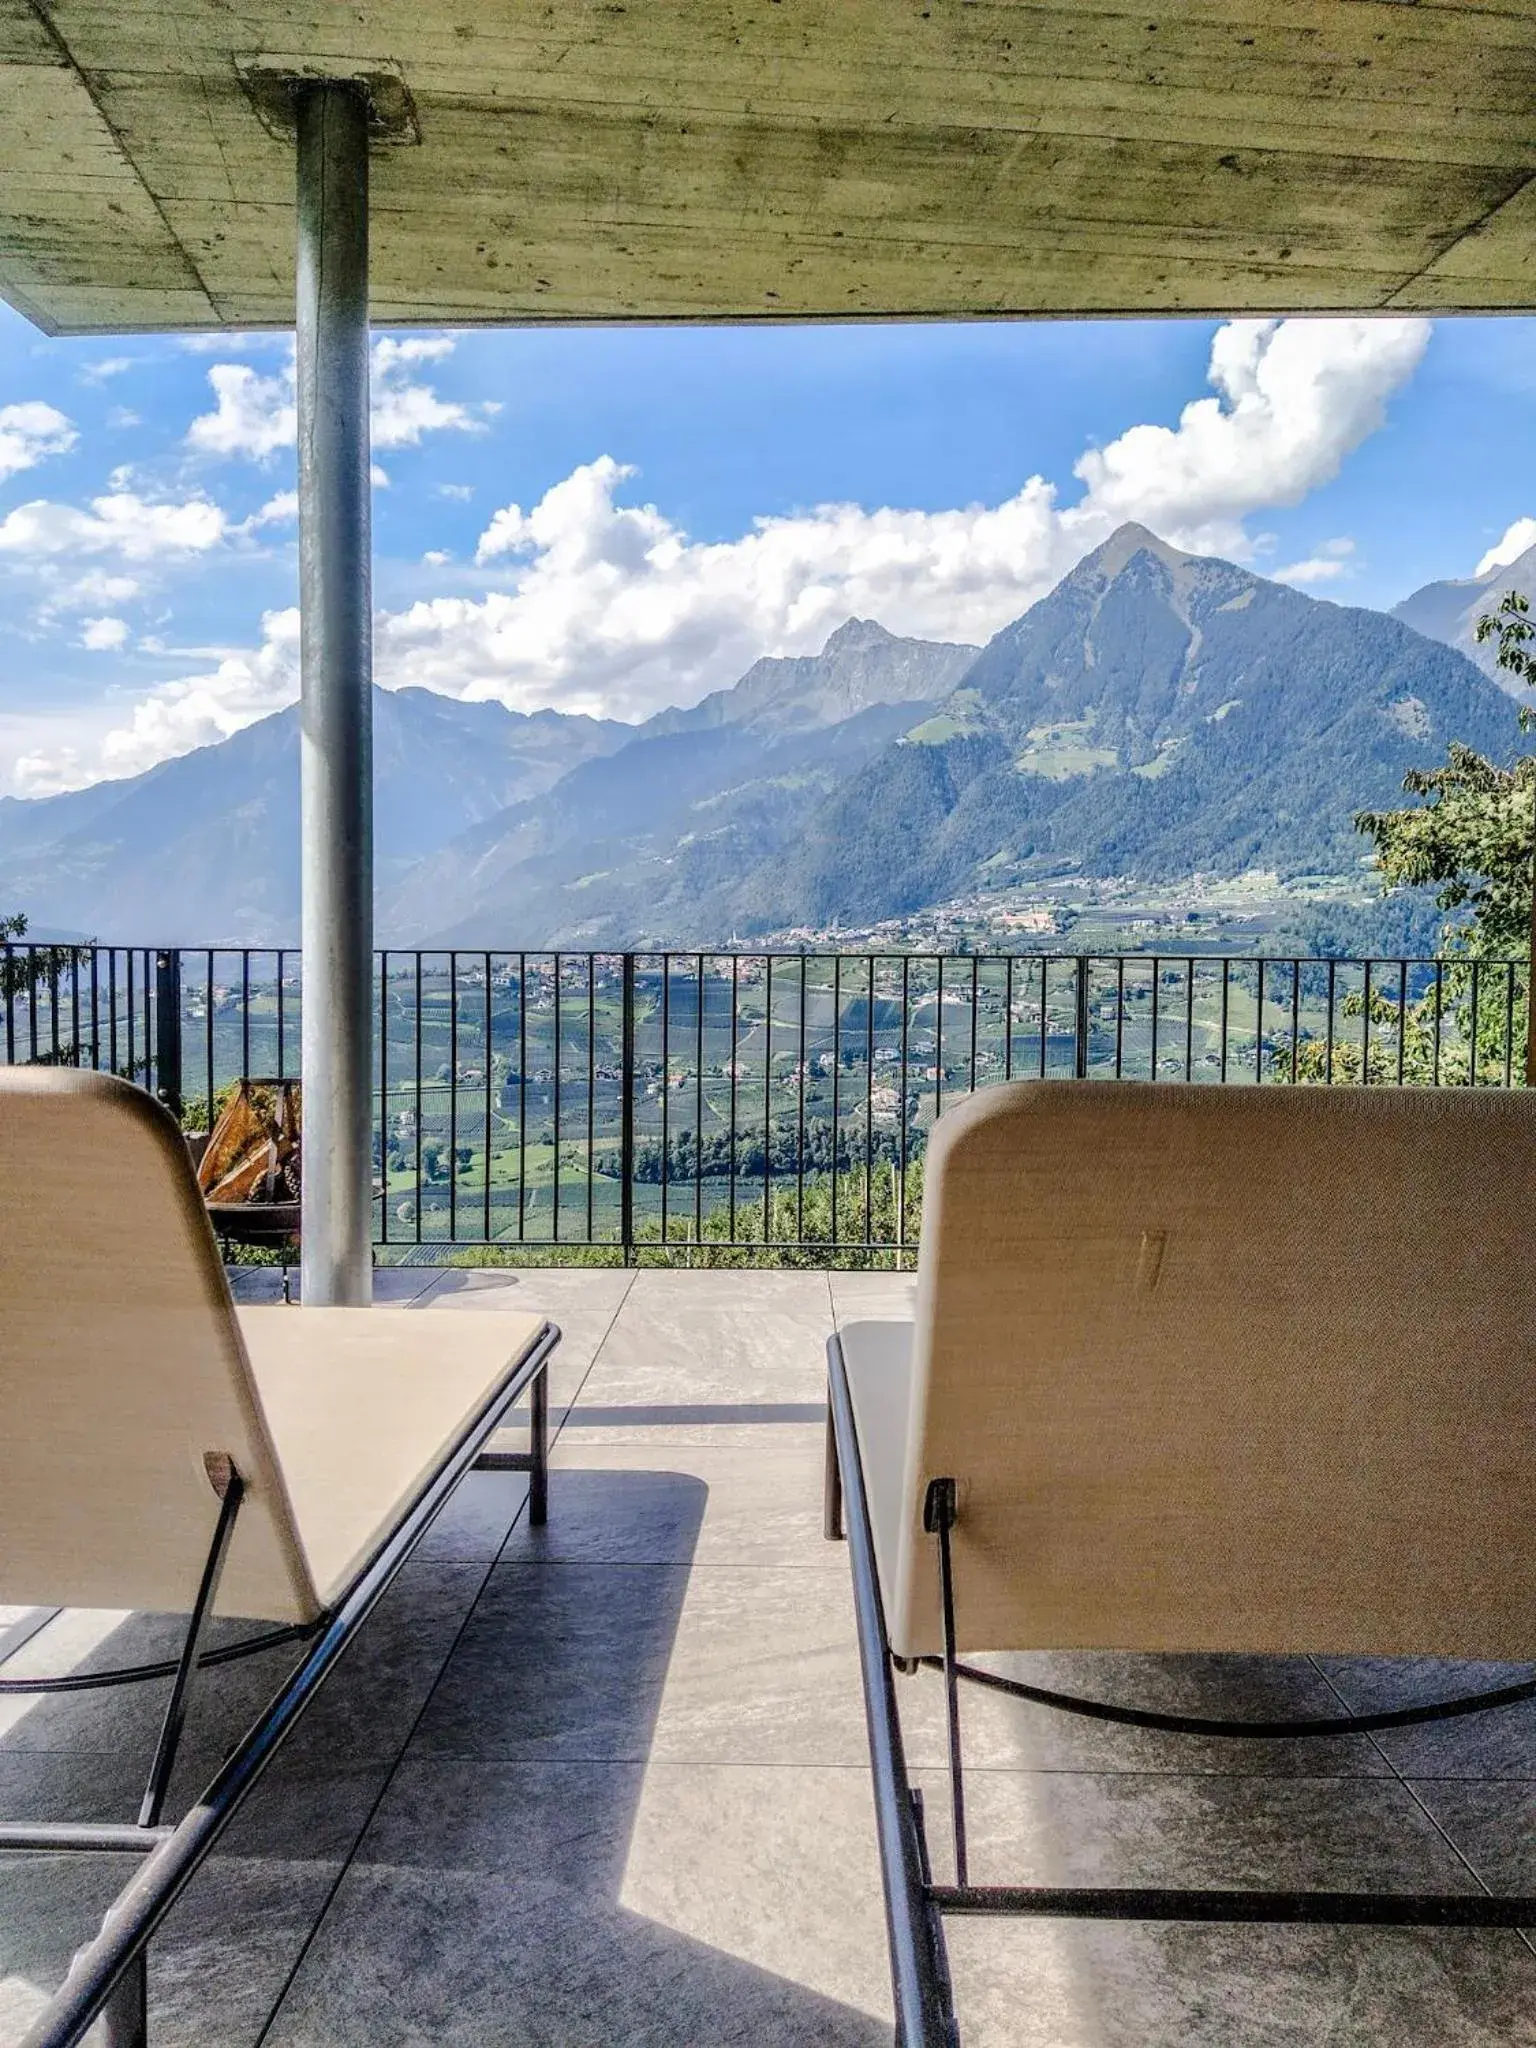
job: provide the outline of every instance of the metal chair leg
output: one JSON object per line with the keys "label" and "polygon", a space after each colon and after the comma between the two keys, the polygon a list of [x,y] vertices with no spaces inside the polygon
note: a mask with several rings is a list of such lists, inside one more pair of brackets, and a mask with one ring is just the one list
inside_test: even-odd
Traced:
{"label": "metal chair leg", "polygon": [[103,2048],[148,2048],[147,1997],[147,1951],[141,1950],[124,1972],[103,2008],[101,2040]]}
{"label": "metal chair leg", "polygon": [[829,1541],[844,1540],[842,1481],[838,1458],[832,1409],[829,1401],[827,1410],[825,1442],[824,1509],[824,1538]]}
{"label": "metal chair leg", "polygon": [[543,1526],[547,1523],[548,1501],[548,1374],[546,1366],[537,1373],[530,1388],[531,1410],[531,1450],[529,1504],[529,1521],[531,1526]]}

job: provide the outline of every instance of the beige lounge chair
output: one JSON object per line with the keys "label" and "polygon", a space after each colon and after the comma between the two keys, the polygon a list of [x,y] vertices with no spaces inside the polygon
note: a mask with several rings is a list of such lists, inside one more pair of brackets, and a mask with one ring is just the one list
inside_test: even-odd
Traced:
{"label": "beige lounge chair", "polygon": [[[1506,1661],[1533,1655],[1531,1471],[1536,1468],[1536,1273],[1528,1221],[1536,1174],[1536,1097],[1525,1093],[1044,1082],[985,1089],[939,1119],[928,1148],[915,1320],[847,1325],[831,1346],[827,1533],[850,1536],[901,2042],[911,2048],[955,2039],[941,1920],[946,1913],[1024,1912],[1117,1917],[1530,1926],[1536,1901],[1508,1898],[972,1886],[966,1865],[958,1687],[967,1678],[1061,1708],[1153,1727],[1237,1736],[1316,1735],[1424,1720],[1532,1695],[1536,1682],[1381,1716],[1259,1725],[1145,1713],[1002,1681],[959,1661],[969,1653],[1094,1648],[1156,1652],[1422,1653]],[[949,1709],[956,1882],[932,1882],[917,1799],[907,1784],[891,1673],[921,1661],[943,1665]]]}
{"label": "beige lounge chair", "polygon": [[[0,1849],[135,1849],[149,1857],[27,2039],[63,2048],[105,2008],[114,2045],[143,2041],[143,1945],[464,1472],[479,1462],[530,1470],[530,1518],[544,1519],[547,1465],[547,1362],[560,1333],[535,1314],[235,1307],[184,1143],[172,1118],[144,1092],[110,1076],[56,1069],[0,1069],[0,1601],[49,1608],[151,1609],[192,1616],[137,1827],[0,1826]],[[311,1644],[265,1717],[178,1828],[161,1825],[161,1810],[206,1624],[215,1613],[273,1622]],[[486,1452],[488,1440],[524,1391],[534,1413],[531,1452]]]}

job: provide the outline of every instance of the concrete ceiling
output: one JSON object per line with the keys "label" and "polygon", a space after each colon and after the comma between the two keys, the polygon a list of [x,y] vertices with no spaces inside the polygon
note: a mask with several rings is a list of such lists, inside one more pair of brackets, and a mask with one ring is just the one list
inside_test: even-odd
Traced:
{"label": "concrete ceiling", "polygon": [[414,101],[418,140],[375,151],[372,318],[384,324],[636,319],[1498,309],[1536,307],[1536,0],[1186,0],[1137,8],[1112,0],[349,0],[0,0],[0,293],[47,331],[68,333],[290,324],[293,292],[292,153],[242,81],[255,70],[393,75]]}

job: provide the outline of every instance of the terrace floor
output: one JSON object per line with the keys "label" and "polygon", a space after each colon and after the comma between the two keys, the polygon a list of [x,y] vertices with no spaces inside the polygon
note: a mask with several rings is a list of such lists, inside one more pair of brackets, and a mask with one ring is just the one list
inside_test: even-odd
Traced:
{"label": "terrace floor", "polygon": [[[892,1275],[403,1271],[380,1276],[390,1303],[537,1307],[566,1332],[554,1369],[555,1470],[547,1530],[528,1530],[520,1475],[471,1476],[156,1941],[150,1977],[154,2042],[309,2048],[399,2045],[889,2048],[892,2020],[845,1550],[820,1538],[822,1344],[837,1317],[905,1313],[911,1282]],[[1536,1706],[1386,1736],[1284,1746],[1156,1736],[982,1696],[966,1702],[976,1879],[1536,1889]],[[1045,1922],[952,1925],[951,1948],[966,2048],[1270,2048],[1270,2044],[1536,2044],[1536,1952],[1518,1933],[1106,1926]],[[1495,1681],[1484,1666],[1083,1657],[1018,1659],[1046,1681],[1209,1714],[1324,1713]],[[132,1818],[164,1693],[146,1688],[0,1704],[0,1812],[9,1817]],[[16,2041],[125,1874],[120,1857],[0,1859],[0,2043]],[[66,1614],[7,1666],[13,1674],[165,1653],[175,1626],[161,1617]],[[276,1681],[279,1653],[209,1675],[173,1799],[187,1803]],[[939,1682],[928,1673],[900,1682],[911,1757],[942,1796]],[[930,1798],[939,1860],[943,1799]]]}

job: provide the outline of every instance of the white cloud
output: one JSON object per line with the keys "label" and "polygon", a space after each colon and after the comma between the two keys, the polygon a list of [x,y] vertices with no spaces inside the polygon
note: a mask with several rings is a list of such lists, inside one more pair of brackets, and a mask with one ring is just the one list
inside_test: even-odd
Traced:
{"label": "white cloud", "polygon": [[376,376],[398,365],[443,360],[452,354],[456,345],[454,337],[447,335],[428,336],[415,335],[400,339],[384,337],[373,345],[373,368]]}
{"label": "white cloud", "polygon": [[291,523],[297,519],[298,496],[295,490],[287,490],[278,493],[268,499],[254,512],[229,530],[244,535],[270,525]]}
{"label": "white cloud", "polygon": [[[760,654],[812,651],[850,614],[875,617],[896,632],[981,641],[1036,601],[1079,559],[1127,519],[1140,519],[1178,545],[1253,558],[1244,519],[1266,507],[1293,504],[1334,475],[1348,452],[1381,424],[1388,397],[1413,374],[1429,331],[1424,321],[1231,322],[1214,337],[1209,374],[1218,394],[1185,406],[1176,426],[1138,425],[1076,464],[1082,495],[1063,508],[1054,485],[1035,475],[1002,504],[933,511],[831,504],[759,521],[737,538],[698,543],[655,505],[622,501],[634,473],[608,455],[577,468],[528,509],[507,504],[486,525],[476,554],[488,582],[482,593],[431,598],[376,620],[375,675],[385,686],[423,685],[454,695],[636,718],[732,682]],[[160,685],[105,747],[112,773],[125,773],[234,729],[286,701],[297,691],[295,615],[270,616],[259,649],[223,659],[206,675]],[[426,340],[391,344],[393,366],[437,360],[445,351]],[[1343,542],[1318,552],[1329,576],[1348,559]]]}
{"label": "white cloud", "polygon": [[49,610],[54,611],[84,611],[123,604],[138,596],[141,587],[137,578],[94,569],[82,570],[72,565],[68,577],[60,579],[50,596]]}
{"label": "white cloud", "polygon": [[178,345],[185,352],[195,354],[236,354],[255,353],[282,348],[292,349],[292,335],[282,330],[221,330],[216,332],[194,333],[180,337]]}
{"label": "white cloud", "polygon": [[[94,773],[125,777],[143,771],[159,761],[220,740],[293,700],[297,693],[299,616],[296,608],[267,614],[262,620],[263,638],[258,650],[225,655],[211,673],[161,684],[134,707],[129,725],[105,734]],[[35,762],[30,771],[35,779],[39,771]]]}
{"label": "white cloud", "polygon": [[85,621],[81,636],[81,645],[89,651],[119,651],[126,645],[130,630],[125,620],[112,616],[104,616]]}
{"label": "white cloud", "polygon": [[472,486],[459,483],[443,483],[436,486],[436,494],[444,498],[461,501],[469,501],[475,494]]}
{"label": "white cloud", "polygon": [[1480,577],[1496,569],[1509,565],[1536,543],[1536,518],[1522,516],[1511,523],[1499,541],[1483,555],[1476,565],[1474,575]]}
{"label": "white cloud", "polygon": [[75,445],[78,435],[69,417],[43,401],[26,401],[0,407],[0,481],[34,466],[49,456],[65,453]]}
{"label": "white cloud", "polygon": [[36,559],[112,552],[129,561],[147,561],[163,556],[204,552],[223,539],[226,523],[222,508],[200,497],[180,502],[149,502],[130,492],[119,492],[92,499],[89,510],[44,500],[34,500],[15,508],[0,521],[0,553]]}
{"label": "white cloud", "polygon": [[1351,573],[1351,559],[1355,545],[1351,538],[1340,537],[1324,542],[1317,554],[1271,572],[1273,580],[1302,586],[1336,580]]}
{"label": "white cloud", "polygon": [[454,348],[452,337],[414,337],[399,341],[385,336],[372,345],[372,441],[376,449],[418,444],[424,433],[443,430],[477,431],[481,423],[466,405],[441,399],[432,387],[416,380],[411,373],[415,365],[444,359]]}
{"label": "white cloud", "polygon": [[1187,404],[1176,427],[1134,426],[1106,449],[1087,452],[1074,467],[1092,504],[1113,517],[1139,519],[1179,546],[1242,555],[1246,550],[1242,520],[1260,506],[1293,505],[1336,475],[1344,457],[1384,422],[1386,400],[1414,373],[1431,331],[1427,320],[1295,320],[1234,321],[1219,329],[1213,341],[1209,375],[1219,394]]}
{"label": "white cloud", "polygon": [[[241,362],[216,364],[207,372],[216,408],[193,419],[186,438],[191,446],[211,455],[263,461],[296,442],[295,372],[291,348],[286,365],[268,376]],[[371,441],[377,449],[419,444],[423,434],[444,430],[477,431],[487,407],[474,408],[440,398],[434,388],[413,374],[421,365],[444,360],[456,346],[451,336],[418,336],[399,340],[386,336],[373,342],[371,354]]]}
{"label": "white cloud", "polygon": [[186,436],[190,445],[210,454],[263,460],[296,442],[296,407],[292,366],[269,377],[244,364],[220,363],[210,369],[207,376],[216,401],[215,411],[194,418]]}
{"label": "white cloud", "polygon": [[130,369],[133,365],[133,358],[118,356],[99,360],[82,368],[79,374],[79,382],[93,385],[102,384]]}

